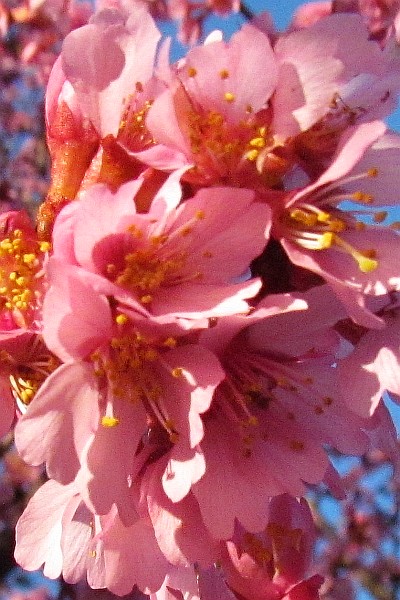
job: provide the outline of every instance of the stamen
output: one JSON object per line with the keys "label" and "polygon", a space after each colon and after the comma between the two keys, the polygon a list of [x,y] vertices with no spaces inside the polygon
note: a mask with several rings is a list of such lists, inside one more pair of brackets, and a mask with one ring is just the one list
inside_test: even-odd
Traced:
{"label": "stamen", "polygon": [[235,96],[234,94],[230,92],[226,92],[224,95],[224,99],[229,103],[231,103],[235,100]]}
{"label": "stamen", "polygon": [[108,428],[112,428],[118,425],[120,421],[119,420],[118,418],[111,416],[103,416],[101,420],[101,425],[104,427]]}
{"label": "stamen", "polygon": [[363,252],[358,251],[338,236],[335,236],[335,242],[338,246],[342,248],[347,252],[355,259],[358,264],[360,271],[364,273],[368,273],[374,271],[378,266],[378,261],[374,257],[376,256],[376,252],[370,250]]}

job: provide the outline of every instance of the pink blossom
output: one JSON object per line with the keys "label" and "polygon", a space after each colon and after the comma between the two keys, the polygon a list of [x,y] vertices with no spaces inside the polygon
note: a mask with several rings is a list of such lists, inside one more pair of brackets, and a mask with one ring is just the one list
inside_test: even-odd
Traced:
{"label": "pink blossom", "polygon": [[87,576],[88,584],[95,588],[106,587],[115,594],[122,595],[129,593],[136,583],[144,592],[156,591],[161,585],[168,568],[168,564],[158,548],[154,536],[153,530],[148,520],[138,518],[129,528],[123,525],[114,509],[102,517],[92,514],[84,504],[74,483],[65,487],[54,481],[48,481],[33,496],[17,525],[15,559],[27,570],[35,570],[44,565],[44,573],[47,577],[56,578],[62,574],[66,582],[75,583]]}
{"label": "pink blossom", "polygon": [[[250,25],[246,25],[227,42],[211,40],[204,45],[190,50],[182,64],[178,65],[168,89],[156,98],[147,115],[146,125],[158,144],[139,157],[148,164],[169,169],[185,164],[195,166],[190,175],[194,178],[208,183],[240,180],[241,170],[245,173],[251,167],[245,156],[253,147],[251,140],[262,136],[258,130],[265,124],[256,114],[264,108],[276,85],[277,69],[271,46],[268,37]],[[264,75],[258,78],[253,77],[254,64],[263,64],[266,70]],[[175,158],[170,156],[170,148],[175,152]]]}
{"label": "pink blossom", "polygon": [[309,507],[304,499],[300,501],[285,494],[271,499],[267,526],[262,533],[254,534],[237,527],[233,539],[226,542],[226,553],[222,560],[222,566],[229,585],[241,598],[251,600],[319,600],[318,590],[323,580],[318,574],[308,579],[304,579],[311,564],[312,552],[315,536],[314,524]]}
{"label": "pink blossom", "polygon": [[[380,121],[350,129],[344,137],[332,165],[315,183],[296,193],[287,195],[284,201],[285,207],[281,213],[277,212],[273,233],[281,242],[291,261],[322,276],[332,287],[347,308],[349,315],[356,321],[367,326],[375,327],[380,325],[379,321],[365,306],[365,295],[380,296],[399,285],[397,252],[399,245],[398,235],[388,227],[380,226],[387,216],[386,211],[372,210],[373,226],[358,219],[359,215],[369,215],[368,210],[363,211],[363,206],[372,204],[378,208],[388,203],[389,194],[393,194],[391,202],[396,205],[398,201],[397,188],[390,183],[397,159],[399,137],[394,134],[383,136],[384,126]],[[347,199],[360,205],[360,209],[343,210],[340,203]]]}
{"label": "pink blossom", "polygon": [[[382,315],[386,327],[380,330],[372,330],[365,333],[356,345],[353,351],[343,360],[339,364],[342,388],[349,405],[356,412],[363,415],[373,414],[384,392],[389,391],[397,401],[400,396],[400,348],[399,344],[400,324],[397,303],[393,305],[389,303]],[[351,391],[349,395],[349,386],[351,380]]]}
{"label": "pink blossom", "polygon": [[0,242],[0,293],[1,303],[0,322],[1,326],[0,339],[0,376],[1,398],[3,415],[0,425],[0,437],[7,433],[14,420],[17,405],[20,410],[24,411],[45,378],[56,367],[58,363],[44,345],[40,336],[42,299],[45,292],[43,262],[46,258],[50,246],[45,243],[39,243],[36,233],[27,214],[23,211],[3,213],[1,221],[2,238]]}
{"label": "pink blossom", "polygon": [[368,32],[358,15],[346,15],[336,14],[318,21],[312,26],[282,36],[275,45],[274,50],[279,69],[279,79],[273,101],[273,130],[278,136],[286,138],[308,130],[321,121],[326,135],[340,125],[343,132],[353,121],[360,122],[380,118],[390,113],[395,107],[400,82],[397,72],[391,69],[390,57],[382,52],[378,44],[368,39]]}
{"label": "pink blossom", "polygon": [[[299,496],[305,494],[304,482],[317,483],[324,479],[329,463],[324,447],[327,443],[346,453],[363,453],[367,446],[367,438],[361,429],[367,424],[348,410],[338,390],[337,372],[333,367],[339,339],[329,329],[329,294],[303,295],[318,316],[314,320],[310,317],[311,331],[300,329],[298,339],[296,329],[301,321],[294,311],[258,320],[243,329],[218,353],[227,376],[217,389],[211,409],[204,418],[205,434],[201,444],[206,464],[205,474],[193,487],[205,524],[215,537],[224,538],[231,537],[235,518],[249,531],[260,531],[265,520],[267,508],[265,498],[285,493]],[[284,347],[279,339],[276,351],[274,341],[281,331],[285,331]],[[320,342],[315,345],[314,334],[317,329]],[[326,306],[327,322],[323,320],[323,306]],[[293,355],[289,349],[294,339]]]}
{"label": "pink blossom", "polygon": [[[68,80],[73,86],[77,95],[82,112],[90,120],[101,137],[111,134],[116,137],[124,109],[124,103],[134,91],[136,82],[146,83],[152,77],[156,49],[160,35],[152,19],[140,5],[132,6],[119,11],[106,9],[97,13],[87,25],[70,33],[64,40],[62,55],[63,69]],[[87,58],[82,62],[82,53]],[[107,52],[102,51],[106,45]]]}
{"label": "pink blossom", "polygon": [[[56,223],[54,235],[54,252],[50,268],[50,281],[59,277],[54,271],[65,269],[65,262],[75,264],[93,275],[99,282],[104,281],[104,293],[113,296],[128,309],[155,316],[164,321],[178,318],[191,321],[196,326],[196,320],[249,311],[244,299],[256,294],[260,286],[257,280],[234,283],[246,272],[252,259],[261,252],[268,238],[270,209],[265,205],[253,202],[254,195],[251,191],[217,188],[201,190],[192,198],[177,206],[181,198],[180,186],[173,175],[159,191],[146,214],[136,212],[134,201],[143,182],[139,180],[125,185],[114,195],[104,186],[91,187],[78,203],[71,204],[60,216]],[[51,321],[46,320],[45,329],[53,338],[55,331],[52,323],[63,318],[60,304],[57,313],[48,310]],[[59,288],[56,282],[50,290],[46,306],[50,307]]]}
{"label": "pink blossom", "polygon": [[[169,238],[190,241],[191,231],[199,222],[199,237],[193,236],[195,257],[202,255],[201,230],[218,251],[218,234],[229,238],[228,221],[219,224],[218,205],[226,190],[208,190],[182,205],[177,211],[174,206],[180,199],[180,189],[170,181],[154,202],[149,214],[135,214],[133,196],[140,183],[134,182],[122,188],[111,203],[107,188],[92,188],[92,194],[62,212],[56,224],[54,255],[49,262],[48,272],[50,287],[45,300],[43,313],[45,342],[65,363],[46,380],[17,427],[16,442],[24,458],[33,465],[46,462],[49,475],[65,484],[80,474],[81,491],[87,503],[92,503],[94,511],[105,514],[115,502],[125,523],[133,518],[128,480],[133,480],[141,467],[138,451],[150,423],[160,429],[161,452],[173,448],[164,479],[164,487],[175,501],[185,497],[194,481],[204,474],[204,461],[199,445],[203,436],[202,414],[209,408],[214,390],[224,375],[216,357],[207,349],[195,344],[196,338],[185,336],[185,330],[172,318],[165,318],[161,309],[159,322],[149,314],[141,297],[136,297],[136,284],[132,286],[129,280],[114,281],[115,270],[106,268],[110,263],[124,272],[124,255],[136,257],[134,245],[150,232],[149,246],[151,250],[168,243]],[[241,298],[260,289],[258,284],[246,283],[223,286],[219,284],[220,273],[211,268],[204,277],[218,286],[209,296],[216,306],[194,315],[181,314],[204,327],[204,316],[219,315],[249,309]],[[258,242],[254,234],[261,216],[249,206],[249,213],[241,214],[252,200],[252,193],[242,190],[242,202],[232,206],[233,238],[242,230],[234,221],[250,218],[252,240],[259,244],[266,226],[262,223]],[[242,273],[249,261],[250,244],[237,255],[231,251],[223,277],[229,280]],[[139,260],[137,273],[142,277],[154,274]],[[157,275],[164,264],[158,259],[151,262]],[[201,225],[208,213],[211,217],[208,228]],[[223,289],[227,303],[221,302],[219,291]],[[238,301],[232,300],[232,289],[237,293]],[[260,205],[264,217],[269,213]],[[225,264],[221,255],[218,266]],[[204,209],[204,219],[198,213]]]}
{"label": "pink blossom", "polygon": [[400,4],[398,0],[333,0],[332,7],[335,12],[359,12],[364,19],[373,38],[385,42],[390,34],[393,32],[393,23],[400,10]]}

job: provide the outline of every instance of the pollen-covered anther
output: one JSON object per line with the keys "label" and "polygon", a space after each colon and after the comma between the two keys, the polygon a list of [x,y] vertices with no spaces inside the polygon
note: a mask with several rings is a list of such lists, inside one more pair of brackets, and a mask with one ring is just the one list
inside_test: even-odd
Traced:
{"label": "pollen-covered anther", "polygon": [[248,144],[254,148],[264,148],[266,144],[266,140],[262,137],[255,137],[257,138],[252,138]]}
{"label": "pollen-covered anther", "polygon": [[117,417],[111,416],[107,416],[107,415],[102,417],[101,421],[101,425],[104,427],[108,428],[112,428],[116,426],[120,423],[120,421]]}
{"label": "pollen-covered anther", "polygon": [[259,150],[255,149],[248,151],[245,156],[247,160],[251,162],[255,162],[257,159],[259,155]]}
{"label": "pollen-covered anther", "polygon": [[376,223],[381,223],[387,219],[388,213],[387,211],[378,211],[380,212],[375,212],[373,216],[373,221]]}
{"label": "pollen-covered anther", "polygon": [[373,195],[360,191],[356,191],[350,195],[350,198],[356,202],[367,204],[372,204],[374,200],[374,199]]}
{"label": "pollen-covered anther", "polygon": [[234,102],[235,98],[236,98],[234,94],[231,92],[225,92],[224,94],[224,98],[226,102],[230,103]]}
{"label": "pollen-covered anther", "polygon": [[335,236],[335,244],[341,248],[347,253],[351,255],[354,260],[358,263],[358,266],[361,272],[365,273],[369,273],[373,271],[377,268],[379,264],[376,258],[376,252],[374,249],[370,249],[362,251],[357,250],[338,236]]}
{"label": "pollen-covered anther", "polygon": [[196,76],[197,74],[197,70],[193,67],[188,67],[187,74],[188,72],[188,76],[192,78]]}
{"label": "pollen-covered anther", "polygon": [[176,367],[171,370],[171,375],[175,378],[182,378],[183,376],[183,369],[180,367]]}
{"label": "pollen-covered anther", "polygon": [[177,342],[176,338],[172,337],[169,337],[164,340],[163,345],[170,348],[174,348],[177,346]]}
{"label": "pollen-covered anther", "polygon": [[371,168],[367,170],[367,176],[373,178],[378,176],[379,172],[378,168],[376,167],[371,167]]}
{"label": "pollen-covered anther", "polygon": [[119,325],[124,325],[129,321],[129,317],[128,319],[127,315],[120,313],[122,314],[118,314],[115,318],[115,322]]}
{"label": "pollen-covered anther", "polygon": [[220,78],[224,80],[225,79],[229,78],[230,74],[228,70],[226,69],[222,69],[219,73]]}

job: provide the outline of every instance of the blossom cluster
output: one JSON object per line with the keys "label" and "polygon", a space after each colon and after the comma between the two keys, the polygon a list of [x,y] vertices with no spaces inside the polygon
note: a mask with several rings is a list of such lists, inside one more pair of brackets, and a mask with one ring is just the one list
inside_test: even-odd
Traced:
{"label": "blossom cluster", "polygon": [[400,136],[388,130],[383,120],[395,108],[400,88],[400,51],[395,20],[377,37],[359,10],[342,13],[340,8],[303,13],[284,34],[275,32],[260,19],[243,26],[227,43],[217,31],[175,64],[169,61],[169,49],[144,3],[103,3],[87,24],[68,33],[52,70],[46,93],[47,140],[52,162],[51,185],[34,227],[23,211],[1,214],[0,269],[0,334],[1,436],[15,424],[15,443],[22,458],[33,467],[45,464],[48,480],[32,497],[16,528],[16,559],[23,567],[74,583],[86,578],[90,586],[125,595],[137,588],[155,600],[317,600],[323,579],[311,564],[316,531],[305,493],[321,483],[340,499],[346,490],[328,451],[361,456],[375,448],[398,461],[395,429],[381,396],[400,397],[399,343],[400,241],[392,213],[400,199]]}

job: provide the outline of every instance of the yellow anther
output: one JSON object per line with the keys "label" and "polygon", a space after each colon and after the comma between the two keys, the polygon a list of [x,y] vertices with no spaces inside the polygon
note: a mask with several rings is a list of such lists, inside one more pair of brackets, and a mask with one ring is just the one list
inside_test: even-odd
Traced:
{"label": "yellow anther", "polygon": [[358,231],[364,231],[366,227],[365,223],[361,222],[362,221],[357,221],[355,224],[355,229]]}
{"label": "yellow anther", "polygon": [[13,248],[12,244],[9,238],[4,238],[0,243],[0,248],[3,250],[9,250]]}
{"label": "yellow anther", "polygon": [[257,148],[261,149],[265,147],[266,143],[264,138],[262,137],[257,137],[250,140],[249,145],[253,147],[253,148]]}
{"label": "yellow anther", "polygon": [[331,232],[324,232],[319,239],[317,248],[315,249],[322,250],[331,248],[332,244],[334,240],[334,234]]}
{"label": "yellow anther", "polygon": [[27,253],[23,255],[23,262],[29,266],[35,266],[37,263],[37,259],[34,253]]}
{"label": "yellow anther", "polygon": [[18,277],[17,277],[15,281],[16,281],[17,285],[21,287],[25,285],[26,283],[26,278],[22,276]]}
{"label": "yellow anther", "polygon": [[89,552],[89,556],[90,558],[94,558],[98,555],[97,554],[95,550],[90,550]]}
{"label": "yellow anther", "polygon": [[253,150],[248,151],[245,156],[247,160],[251,162],[255,162],[256,161],[259,154],[259,152],[257,149],[253,149]]}
{"label": "yellow anther", "polygon": [[41,243],[40,241],[39,247],[41,252],[46,253],[44,252],[49,252],[51,248],[51,244],[50,243],[46,241],[42,241]]}
{"label": "yellow anther", "polygon": [[221,79],[225,79],[229,78],[229,74],[230,75],[228,70],[224,69],[222,69],[219,74],[221,78]]}
{"label": "yellow anther", "polygon": [[106,267],[106,273],[109,275],[113,275],[116,271],[116,265],[112,264],[108,264]]}
{"label": "yellow anther", "polygon": [[183,369],[180,367],[178,367],[171,370],[171,375],[176,378],[181,378],[183,375]]}
{"label": "yellow anther", "polygon": [[359,269],[364,273],[369,273],[374,271],[378,266],[378,261],[361,255],[355,259],[358,261]]}
{"label": "yellow anther", "polygon": [[301,223],[308,227],[314,227],[317,223],[317,216],[315,213],[311,213],[303,209],[295,208],[290,213],[290,217],[294,220]]}
{"label": "yellow anther", "polygon": [[205,212],[203,210],[199,209],[200,210],[197,210],[195,215],[196,219],[201,220],[203,220],[205,217]]}
{"label": "yellow anther", "polygon": [[17,273],[14,271],[9,274],[9,278],[11,281],[15,281],[17,278]]}
{"label": "yellow anther", "polygon": [[179,440],[179,433],[172,431],[169,434],[169,439],[172,444],[176,444]]}
{"label": "yellow anther", "polygon": [[373,201],[374,197],[370,194],[365,193],[361,191],[357,191],[350,195],[350,198],[354,200],[356,202],[358,202],[366,204],[371,204]]}
{"label": "yellow anther", "polygon": [[119,325],[123,325],[127,323],[129,319],[128,318],[125,314],[118,314],[115,318],[116,323]]}
{"label": "yellow anther", "polygon": [[103,416],[101,420],[101,425],[104,427],[111,428],[117,426],[119,423],[120,422],[118,418],[111,416]]}
{"label": "yellow anther", "polygon": [[235,96],[234,94],[230,92],[226,92],[224,95],[224,99],[229,103],[231,103],[235,100]]}
{"label": "yellow anther", "polygon": [[373,167],[367,170],[367,176],[373,178],[373,177],[377,177],[378,173],[378,169],[379,168]]}
{"label": "yellow anther", "polygon": [[172,348],[175,348],[177,344],[177,342],[176,338],[170,337],[169,336],[163,343],[164,346]]}
{"label": "yellow anther", "polygon": [[195,77],[197,73],[197,70],[193,67],[189,67],[188,70],[188,76],[191,77]]}
{"label": "yellow anther", "polygon": [[331,215],[328,213],[324,211],[319,211],[317,215],[317,220],[320,222],[324,223],[328,222],[331,218]]}
{"label": "yellow anther", "polygon": [[253,107],[251,105],[247,105],[246,108],[246,112],[247,114],[251,114],[253,111]]}
{"label": "yellow anther", "polygon": [[257,417],[252,415],[253,416],[250,416],[248,420],[248,424],[251,426],[258,426],[259,422],[258,418]]}
{"label": "yellow anther", "polygon": [[387,218],[388,214],[388,212],[386,211],[379,211],[381,212],[376,212],[373,217],[374,222],[377,223],[381,223]]}
{"label": "yellow anther", "polygon": [[153,298],[154,297],[148,294],[146,295],[141,296],[140,301],[143,304],[150,304],[152,302]]}

